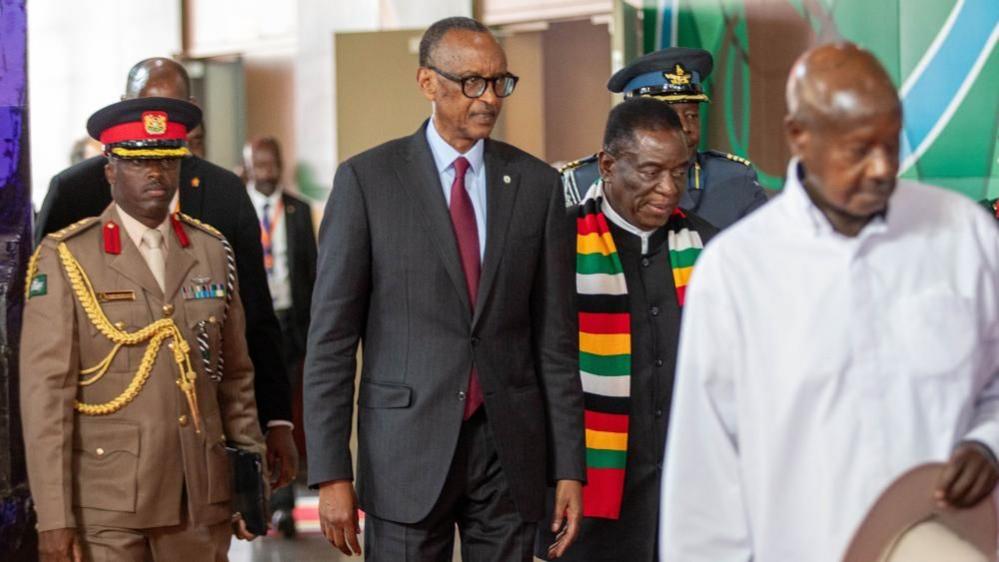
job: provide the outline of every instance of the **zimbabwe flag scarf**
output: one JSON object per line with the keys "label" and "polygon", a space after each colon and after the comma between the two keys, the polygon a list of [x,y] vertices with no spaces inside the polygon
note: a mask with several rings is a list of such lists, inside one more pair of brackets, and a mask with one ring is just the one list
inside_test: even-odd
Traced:
{"label": "zimbabwe flag scarf", "polygon": [[[585,440],[588,484],[584,488],[584,516],[618,519],[621,511],[627,455],[631,384],[631,330],[627,284],[618,253],[602,209],[603,187],[599,181],[592,186],[580,204],[577,226],[576,284],[579,322],[579,368],[585,399]],[[676,209],[668,222],[668,248],[678,304],[683,307],[686,287],[695,262],[703,247],[701,239],[681,210]]]}

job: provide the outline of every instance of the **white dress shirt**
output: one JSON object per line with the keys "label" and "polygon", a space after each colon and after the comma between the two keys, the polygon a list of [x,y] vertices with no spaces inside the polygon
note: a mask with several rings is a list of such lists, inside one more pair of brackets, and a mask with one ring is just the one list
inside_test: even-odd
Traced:
{"label": "white dress shirt", "polygon": [[264,206],[268,207],[268,216],[271,226],[271,252],[273,259],[273,267],[267,272],[268,284],[272,299],[274,310],[279,311],[289,310],[292,306],[290,271],[288,262],[287,231],[285,220],[285,210],[281,204],[282,198],[282,190],[279,186],[270,196],[265,196],[254,188],[251,181],[248,192],[263,231]]}
{"label": "white dress shirt", "polygon": [[480,139],[464,154],[460,153],[446,142],[437,131],[431,117],[426,128],[426,137],[432,153],[443,190],[446,203],[450,208],[451,188],[455,176],[454,161],[460,156],[464,156],[470,164],[465,177],[465,186],[468,192],[472,203],[476,221],[480,253],[480,261],[484,260],[486,237],[486,173],[484,159],[484,141]]}
{"label": "white dress shirt", "polygon": [[964,196],[900,179],[884,218],[876,218],[854,238],[837,234],[800,185],[797,162],[790,163],[784,194],[715,238],[700,257],[687,292],[665,466],[659,541],[662,562],[839,562],[856,529],[877,497],[900,474],[921,463],[947,460],[958,441],[977,440],[999,453],[999,236],[994,220]]}

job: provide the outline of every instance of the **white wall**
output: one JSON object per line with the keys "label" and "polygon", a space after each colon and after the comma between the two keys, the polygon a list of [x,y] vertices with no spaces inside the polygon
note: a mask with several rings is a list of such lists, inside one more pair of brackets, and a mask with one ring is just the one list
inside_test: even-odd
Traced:
{"label": "white wall", "polygon": [[[33,200],[39,208],[51,176],[68,166],[72,142],[86,135],[85,120],[97,109],[117,100],[123,91],[127,71],[136,61],[153,56],[171,56],[180,53],[182,32],[179,1],[91,0],[76,3],[56,0],[32,0],[28,3],[30,116],[31,120]],[[195,22],[192,55],[295,52],[295,143],[299,162],[310,168],[318,185],[330,187],[337,163],[333,37],[339,31],[369,31],[420,28],[447,16],[471,16],[473,0],[297,0],[295,7],[276,5],[266,0],[209,0],[191,3]]]}
{"label": "white wall", "polygon": [[118,0],[89,0],[85,2],[68,2],[64,0],[31,0],[27,3],[30,124],[33,198],[36,208],[40,207],[51,177],[69,165],[69,153],[74,141],[86,135],[85,121],[96,110],[118,100],[123,91],[127,72],[136,61],[153,56],[171,56],[181,50],[180,3]]}
{"label": "white wall", "polygon": [[411,0],[298,0],[298,53],[296,59],[296,142],[299,162],[309,167],[320,186],[331,186],[334,172],[338,163],[336,141],[333,33],[345,31],[375,31],[425,27],[437,20],[451,16],[471,16],[472,0],[425,0],[418,2]]}

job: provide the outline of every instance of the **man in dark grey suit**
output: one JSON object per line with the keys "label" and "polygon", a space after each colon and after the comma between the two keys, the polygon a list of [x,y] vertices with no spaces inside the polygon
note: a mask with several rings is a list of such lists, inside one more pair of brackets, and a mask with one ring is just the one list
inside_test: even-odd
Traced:
{"label": "man in dark grey suit", "polygon": [[[325,536],[345,554],[358,553],[357,497],[366,513],[365,550],[369,560],[450,561],[456,524],[465,560],[530,561],[535,523],[543,517],[546,483],[556,484],[552,554],[559,557],[576,537],[581,508],[581,483],[585,480],[582,393],[577,370],[576,323],[570,292],[573,276],[572,250],[558,174],[544,163],[511,146],[488,139],[505,97],[512,92],[518,78],[508,73],[504,52],[485,27],[468,18],[448,18],[432,25],[421,40],[418,82],[425,97],[433,103],[433,115],[414,135],[392,141],[347,160],[338,168],[320,232],[318,277],[313,297],[304,382],[305,412],[310,484],[320,488],[320,517]],[[358,400],[358,468],[356,497],[349,448],[357,344],[363,339],[363,363]]]}

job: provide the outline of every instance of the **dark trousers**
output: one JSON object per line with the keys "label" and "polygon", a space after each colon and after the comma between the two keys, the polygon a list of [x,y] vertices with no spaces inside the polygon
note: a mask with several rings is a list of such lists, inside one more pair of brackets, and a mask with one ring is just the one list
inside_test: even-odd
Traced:
{"label": "dark trousers", "polygon": [[536,523],[523,522],[514,504],[497,455],[494,439],[487,423],[483,407],[474,416],[463,424],[453,462],[440,497],[428,517],[415,524],[397,523],[366,514],[364,548],[366,560],[377,562],[451,562],[454,545],[455,525],[460,533],[462,561],[467,562],[531,562]]}
{"label": "dark trousers", "polygon": [[[304,353],[294,336],[294,329],[290,310],[274,311],[279,321],[283,338],[284,362],[291,385],[293,420],[286,420],[294,424],[293,436],[300,455],[300,467],[305,467],[304,456],[305,450],[302,414],[302,373]],[[272,511],[281,510],[291,512],[295,505],[294,481],[288,485],[273,492],[270,499],[270,507]]]}

